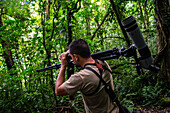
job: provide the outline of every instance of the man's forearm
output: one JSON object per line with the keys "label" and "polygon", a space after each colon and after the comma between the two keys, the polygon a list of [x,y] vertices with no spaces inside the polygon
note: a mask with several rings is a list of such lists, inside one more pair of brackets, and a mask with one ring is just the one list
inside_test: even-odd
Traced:
{"label": "man's forearm", "polygon": [[67,95],[68,94],[62,86],[62,85],[65,81],[65,71],[68,63],[67,60],[67,55],[69,51],[68,51],[66,52],[65,52],[60,55],[59,54],[59,58],[61,61],[61,66],[57,79],[55,89],[55,94],[59,96]]}
{"label": "man's forearm", "polygon": [[64,67],[62,67],[61,66],[60,71],[58,75],[56,83],[55,92],[57,94],[59,88],[65,81],[65,72],[66,68]]}

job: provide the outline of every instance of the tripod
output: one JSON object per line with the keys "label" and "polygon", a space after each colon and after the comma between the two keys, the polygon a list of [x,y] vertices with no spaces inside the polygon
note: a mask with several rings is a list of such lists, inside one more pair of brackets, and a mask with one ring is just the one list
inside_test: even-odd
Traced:
{"label": "tripod", "polygon": [[[138,75],[140,75],[140,70],[142,69],[142,65],[141,63],[144,63],[139,61],[142,59],[143,60],[142,58],[138,58],[137,57],[136,47],[133,45],[132,45],[127,49],[126,50],[123,46],[121,49],[119,49],[116,47],[112,48],[114,49],[109,49],[104,51],[98,52],[91,55],[93,59],[106,60],[114,59],[118,59],[121,56],[127,57],[131,57],[133,56],[136,62],[136,67]],[[70,60],[71,58],[69,54],[67,55],[68,67],[68,77],[72,75],[71,74],[75,73],[74,72],[74,65],[75,65],[73,61]],[[59,69],[61,66],[61,64],[56,64],[52,66],[51,66],[36,70],[38,72],[47,71],[45,70]],[[157,67],[153,65],[149,65],[148,68],[143,67],[144,68],[150,70],[154,72],[158,72],[159,71],[159,67]]]}

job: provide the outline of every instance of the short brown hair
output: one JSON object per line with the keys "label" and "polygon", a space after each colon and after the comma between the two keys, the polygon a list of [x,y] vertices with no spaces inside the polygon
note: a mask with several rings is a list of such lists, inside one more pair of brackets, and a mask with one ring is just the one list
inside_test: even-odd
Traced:
{"label": "short brown hair", "polygon": [[91,54],[89,46],[86,41],[87,40],[81,39],[76,39],[72,42],[71,42],[68,48],[71,54],[74,55],[72,54],[77,54],[81,56],[83,58],[89,58]]}

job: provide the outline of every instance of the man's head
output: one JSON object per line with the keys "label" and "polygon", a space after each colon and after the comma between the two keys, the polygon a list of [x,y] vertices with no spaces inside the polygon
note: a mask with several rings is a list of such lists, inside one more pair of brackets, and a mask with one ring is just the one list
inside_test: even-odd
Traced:
{"label": "man's head", "polygon": [[85,40],[81,39],[77,39],[72,42],[70,44],[68,48],[69,49],[69,53],[72,58],[72,59],[77,66],[78,66],[82,65],[80,64],[82,60],[82,59],[86,59],[85,60],[89,58],[90,58],[91,54],[89,46]]}
{"label": "man's head", "polygon": [[70,43],[69,48],[68,48],[70,52],[72,55],[75,54],[79,55],[83,58],[85,59],[89,58],[91,54],[89,46],[85,40],[81,39],[78,39],[74,40],[74,41]]}

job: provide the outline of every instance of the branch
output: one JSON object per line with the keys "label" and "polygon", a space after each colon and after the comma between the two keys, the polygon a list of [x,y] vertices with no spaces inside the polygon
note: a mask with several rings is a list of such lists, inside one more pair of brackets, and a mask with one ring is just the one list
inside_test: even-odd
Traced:
{"label": "branch", "polygon": [[[71,15],[79,11],[81,7],[81,0],[78,0],[75,5],[74,8],[73,7],[70,11],[74,10],[74,11],[70,13],[72,14]],[[77,7],[78,1],[79,3],[80,4],[78,8]],[[74,9],[75,9],[76,9],[75,11]]]}
{"label": "branch", "polygon": [[[121,75],[130,75],[128,73],[124,73],[116,71],[112,71],[112,74]],[[120,79],[119,77],[118,79]]]}
{"label": "branch", "polygon": [[53,27],[50,39],[51,42],[52,39],[54,34],[54,30],[56,26],[55,25],[55,21],[54,23],[55,18],[54,16],[53,21]]}
{"label": "branch", "polygon": [[95,35],[100,28],[103,24],[106,18],[109,14],[109,12],[106,12],[106,13],[101,23],[95,31],[92,37],[91,38],[92,41],[93,39],[95,36]]}
{"label": "branch", "polygon": [[130,42],[130,41],[126,32],[122,24],[118,13],[116,9],[116,7],[113,1],[114,0],[110,0],[111,5],[116,17],[121,29],[124,36],[129,47],[131,45]]}
{"label": "branch", "polygon": [[[146,29],[145,19],[143,15],[142,8],[140,2],[138,2],[140,13],[140,14],[143,19],[144,25],[144,29]],[[145,6],[144,5],[144,7],[145,7]]]}
{"label": "branch", "polygon": [[130,62],[127,63],[119,64],[115,66],[111,67],[112,73],[113,75],[113,73],[118,75],[130,75],[128,73],[124,73],[122,74],[122,73],[118,71],[114,71],[114,69],[118,69],[117,68],[126,64],[136,65],[136,63],[128,63]]}
{"label": "branch", "polygon": [[107,39],[110,38],[111,39],[116,38],[121,39],[126,41],[127,40],[123,37],[106,37],[103,39]]}
{"label": "branch", "polygon": [[0,16],[1,15],[7,14],[7,9],[5,9],[5,13],[4,11],[3,13],[4,7],[2,7],[0,8],[1,10]]}
{"label": "branch", "polygon": [[127,64],[135,65],[137,63],[132,63],[126,62],[128,63],[124,63],[116,65],[112,67],[111,68],[111,69],[115,69],[119,68],[119,67],[124,65]]}

